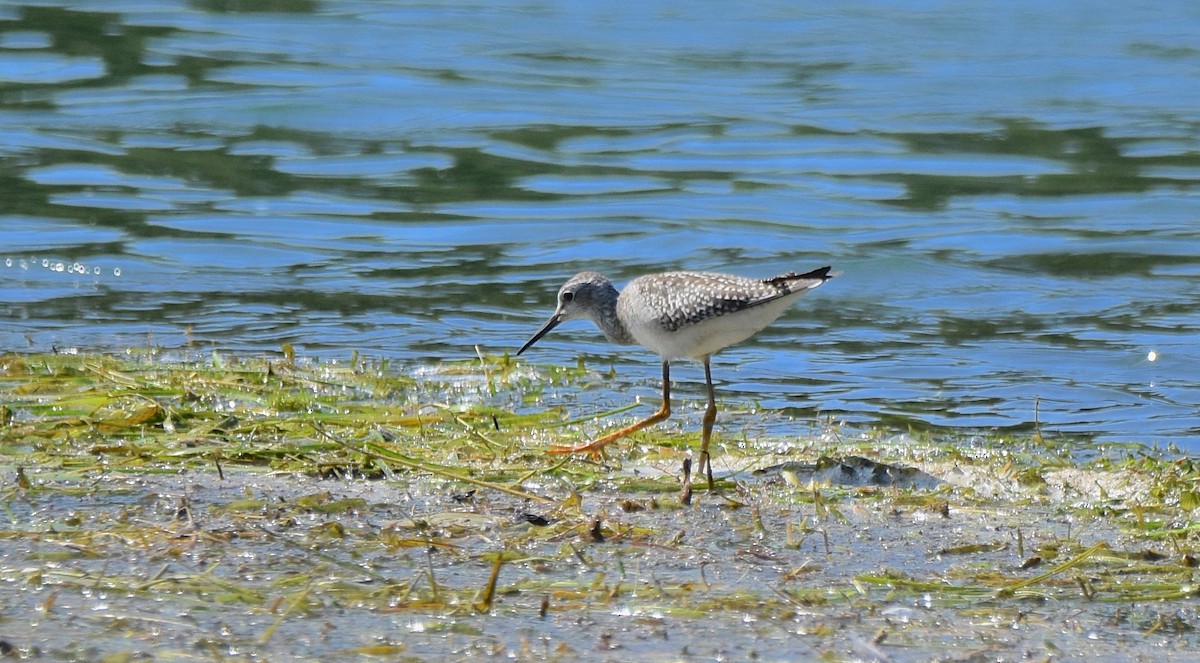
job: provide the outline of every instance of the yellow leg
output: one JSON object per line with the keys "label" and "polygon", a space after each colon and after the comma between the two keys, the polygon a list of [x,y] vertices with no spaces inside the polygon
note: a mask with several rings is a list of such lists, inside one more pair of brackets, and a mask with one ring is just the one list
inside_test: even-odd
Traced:
{"label": "yellow leg", "polygon": [[646,419],[625,427],[595,440],[589,443],[575,446],[569,445],[557,445],[549,447],[548,452],[556,454],[577,453],[588,453],[594,456],[602,455],[603,448],[610,443],[644,428],[667,419],[670,414],[670,395],[669,362],[663,360],[663,390],[662,403],[659,410]]}
{"label": "yellow leg", "polygon": [[712,383],[709,357],[704,357],[703,362],[707,391],[708,403],[703,421],[701,451],[700,456],[700,469],[707,473],[708,486],[710,490],[714,490],[714,483],[711,465],[711,458],[709,452],[709,445],[712,429],[715,422],[717,410],[715,402],[714,388]]}

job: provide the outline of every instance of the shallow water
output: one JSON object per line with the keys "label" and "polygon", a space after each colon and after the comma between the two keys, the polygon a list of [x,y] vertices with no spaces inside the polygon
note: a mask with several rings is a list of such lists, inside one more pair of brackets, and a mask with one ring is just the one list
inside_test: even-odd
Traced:
{"label": "shallow water", "polygon": [[[0,18],[0,349],[163,347],[267,352],[291,342],[304,354],[341,358],[357,351],[419,365],[514,350],[545,320],[560,282],[586,267],[623,281],[643,273],[683,267],[764,276],[830,264],[844,272],[751,341],[718,355],[714,368],[722,397],[800,418],[930,429],[980,428],[1082,435],[1100,440],[1200,445],[1196,301],[1200,293],[1200,131],[1200,8],[1175,4],[927,2],[899,10],[890,3],[716,5],[689,3],[288,3],[198,1],[1,4]],[[612,402],[657,394],[658,363],[649,353],[613,348],[581,324],[542,340],[530,361],[617,366]],[[685,399],[702,398],[695,366],[673,371]]]}
{"label": "shallow water", "polygon": [[[950,516],[864,491],[851,500],[830,496],[839,517],[816,516],[779,477],[738,494],[755,506],[736,510],[705,494],[692,509],[666,506],[675,496],[624,491],[587,492],[586,515],[489,492],[457,502],[442,481],[329,480],[228,469],[219,481],[193,471],[128,475],[118,471],[85,480],[39,479],[40,492],[13,503],[14,516],[30,526],[12,532],[0,559],[7,592],[5,642],[31,660],[177,660],[273,661],[506,659],[519,660],[887,660],[901,662],[952,660],[964,650],[984,650],[996,661],[1065,651],[1087,661],[1193,661],[1197,643],[1191,599],[1115,601],[1113,594],[1135,579],[1167,589],[1175,575],[1150,563],[1120,570],[1121,582],[1099,582],[1119,574],[1101,563],[1090,565],[1103,600],[1085,600],[1057,582],[1016,599],[997,599],[993,585],[1034,576],[1047,564],[1023,571],[1014,532],[1023,531],[1028,551],[1080,550],[1093,540],[1121,541],[1118,525],[1087,515],[1064,520],[1061,505],[1048,506],[1024,492],[1018,507],[1008,505],[1018,481],[961,465],[938,469],[949,475],[969,471],[973,486],[1005,497],[960,509],[955,501]],[[470,607],[485,586],[497,545],[509,551],[494,606],[485,616]],[[1119,477],[1081,475],[1070,495],[1113,488]],[[591,517],[604,518],[603,543],[584,535]],[[528,516],[552,512],[550,527],[529,524]],[[1143,548],[1119,549],[1132,556]]]}

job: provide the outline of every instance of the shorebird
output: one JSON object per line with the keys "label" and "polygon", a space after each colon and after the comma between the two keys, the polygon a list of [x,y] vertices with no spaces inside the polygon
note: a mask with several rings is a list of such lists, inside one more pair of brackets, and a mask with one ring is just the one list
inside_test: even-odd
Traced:
{"label": "shorebird", "polygon": [[747,339],[777,319],[796,300],[833,277],[828,266],[802,274],[790,273],[766,279],[754,279],[730,274],[680,271],[651,274],[634,279],[619,293],[608,278],[594,272],[580,272],[565,283],[558,292],[557,307],[546,323],[516,352],[520,355],[562,322],[589,318],[611,342],[622,345],[640,345],[660,355],[662,362],[662,405],[653,415],[583,445],[550,447],[550,453],[591,453],[598,456],[607,444],[670,417],[670,361],[683,357],[703,362],[708,402],[703,422],[699,469],[707,472],[709,488],[714,487],[708,447],[717,413],[709,359],[719,350]]}

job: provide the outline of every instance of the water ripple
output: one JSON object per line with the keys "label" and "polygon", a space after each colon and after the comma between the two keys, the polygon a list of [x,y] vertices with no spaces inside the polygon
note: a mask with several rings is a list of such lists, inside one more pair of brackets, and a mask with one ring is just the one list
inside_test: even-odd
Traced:
{"label": "water ripple", "polygon": [[[282,342],[325,356],[363,351],[419,365],[514,350],[550,312],[558,285],[576,270],[597,269],[622,282],[649,271],[690,267],[762,276],[831,264],[844,272],[750,342],[720,353],[714,360],[723,398],[792,414],[791,431],[831,419],[866,425],[987,430],[1200,446],[1196,300],[1200,300],[1200,162],[1193,110],[1200,106],[1199,15],[1173,6],[1016,2],[982,16],[978,2],[883,12],[876,2],[853,2],[832,12],[800,3],[767,2],[728,12],[681,4],[491,4],[301,3],[288,12],[230,11],[153,1],[79,8],[46,4],[0,8],[7,28],[0,36],[0,175],[5,177],[0,256],[0,343],[9,348],[164,346],[274,352]],[[540,344],[534,361],[617,369],[600,390],[555,394],[556,402],[577,410],[657,395],[658,361],[645,350],[614,348],[583,323],[565,326]],[[685,416],[704,395],[698,367],[682,363],[675,374]]]}

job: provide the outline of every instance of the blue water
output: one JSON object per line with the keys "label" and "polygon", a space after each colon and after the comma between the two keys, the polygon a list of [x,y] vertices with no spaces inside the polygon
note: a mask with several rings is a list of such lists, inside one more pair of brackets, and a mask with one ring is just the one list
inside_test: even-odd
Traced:
{"label": "blue water", "polygon": [[[829,3],[601,3],[151,2],[0,3],[0,348],[7,350],[162,348],[274,353],[285,342],[318,357],[383,356],[415,368],[516,349],[549,314],[560,282],[584,268],[605,272],[619,283],[646,272],[684,268],[763,276],[830,265],[844,272],[751,341],[718,355],[713,368],[723,400],[815,422],[904,429],[1031,432],[1096,439],[1200,447],[1200,316],[1200,6],[1176,3],[1015,2]],[[616,367],[611,402],[657,395],[658,361],[648,353],[610,347],[593,328],[567,325],[538,344],[529,361]],[[674,370],[685,402],[702,398],[697,367]],[[552,403],[571,405],[577,396],[558,391]]]}

